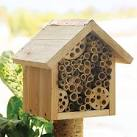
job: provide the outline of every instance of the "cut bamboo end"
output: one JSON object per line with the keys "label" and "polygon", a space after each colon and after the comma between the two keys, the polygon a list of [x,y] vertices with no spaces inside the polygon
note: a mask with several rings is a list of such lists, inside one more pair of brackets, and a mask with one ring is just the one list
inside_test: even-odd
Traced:
{"label": "cut bamboo end", "polygon": [[54,121],[54,136],[57,137],[83,137],[83,119],[72,119],[70,120],[62,120]]}
{"label": "cut bamboo end", "polygon": [[70,101],[74,102],[78,100],[78,96],[77,92],[72,92],[69,97],[70,97]]}
{"label": "cut bamboo end", "polygon": [[97,62],[98,60],[98,54],[96,54],[94,53],[91,57],[91,61],[93,62]]}
{"label": "cut bamboo end", "polygon": [[80,111],[86,111],[86,105],[81,105],[79,108]]}

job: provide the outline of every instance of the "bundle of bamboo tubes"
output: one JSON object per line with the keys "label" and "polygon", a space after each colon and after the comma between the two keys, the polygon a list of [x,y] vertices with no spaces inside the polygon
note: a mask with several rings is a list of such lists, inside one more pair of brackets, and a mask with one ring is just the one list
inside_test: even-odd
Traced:
{"label": "bundle of bamboo tubes", "polygon": [[112,67],[111,69],[112,63],[112,53],[111,49],[107,46],[107,44],[102,41],[97,35],[93,33],[89,33],[88,35],[69,52],[68,52],[64,58],[62,58],[58,64],[58,76],[59,98],[59,112],[65,112],[84,111],[88,111],[96,109],[104,109],[109,106],[109,85],[111,77]]}

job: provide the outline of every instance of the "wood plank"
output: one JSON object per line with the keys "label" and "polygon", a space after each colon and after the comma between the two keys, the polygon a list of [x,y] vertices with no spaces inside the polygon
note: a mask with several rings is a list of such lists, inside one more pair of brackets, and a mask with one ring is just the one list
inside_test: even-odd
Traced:
{"label": "wood plank", "polygon": [[57,119],[58,109],[58,95],[59,97],[58,92],[58,63],[56,63],[54,67],[53,69],[52,67],[52,119]]}
{"label": "wood plank", "polygon": [[29,98],[29,94],[28,90],[29,82],[28,78],[27,78],[29,74],[29,70],[27,66],[23,66],[23,108],[25,112],[29,113],[30,111],[30,107]]}
{"label": "wood plank", "polygon": [[49,25],[54,25],[52,26],[57,25],[62,25],[60,26],[65,25],[69,26],[67,25],[72,26],[82,26],[89,23],[90,20],[86,19],[62,19],[60,20],[51,20],[53,21],[49,22]]}
{"label": "wood plank", "polygon": [[35,39],[42,39],[46,40],[47,39],[53,40],[57,39],[55,40],[60,39],[65,39],[69,40],[67,39],[72,39],[77,33],[81,31],[81,28],[82,30],[84,26],[47,26],[41,30],[37,35],[32,38]]}
{"label": "wood plank", "polygon": [[[33,64],[31,65],[35,66],[42,67],[42,68],[47,67],[46,64],[46,62],[50,60],[55,54],[57,54],[58,51],[63,48],[63,46],[69,41],[65,40],[33,40],[27,44],[24,48],[19,51],[13,59],[15,60],[13,61],[19,63],[29,65]],[[38,66],[37,64],[38,62]]]}
{"label": "wood plank", "polygon": [[89,117],[102,116],[106,116],[109,115],[109,109],[104,109],[106,110],[95,110],[91,111],[79,112],[72,112],[58,113],[58,120],[65,119],[71,119],[76,118]]}
{"label": "wood plank", "polygon": [[39,96],[40,100],[39,98],[39,116],[46,117],[44,118],[51,119],[51,107],[52,109],[51,103],[52,99],[51,101],[52,93],[52,75],[51,70],[41,69],[40,70],[40,79],[39,84],[40,82]]}
{"label": "wood plank", "polygon": [[109,105],[110,109],[110,113],[109,111],[110,115],[115,115],[115,91],[116,93],[115,88],[115,72],[116,74],[115,69],[115,58],[113,55],[112,62],[112,70],[110,84],[110,93],[109,97],[110,101],[110,107]]}
{"label": "wood plank", "polygon": [[26,67],[27,70],[24,72],[28,72],[23,74],[25,75],[24,79],[24,87],[27,87],[25,88],[24,89],[24,104],[27,112],[29,111],[31,113],[35,115],[38,115],[39,113],[39,68],[30,67]]}

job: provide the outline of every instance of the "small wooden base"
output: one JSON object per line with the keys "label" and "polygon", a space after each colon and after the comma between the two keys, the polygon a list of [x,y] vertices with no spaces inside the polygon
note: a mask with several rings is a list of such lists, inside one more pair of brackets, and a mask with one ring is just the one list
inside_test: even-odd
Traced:
{"label": "small wooden base", "polygon": [[54,121],[54,133],[55,137],[83,137],[83,119],[72,119],[70,120],[62,120]]}

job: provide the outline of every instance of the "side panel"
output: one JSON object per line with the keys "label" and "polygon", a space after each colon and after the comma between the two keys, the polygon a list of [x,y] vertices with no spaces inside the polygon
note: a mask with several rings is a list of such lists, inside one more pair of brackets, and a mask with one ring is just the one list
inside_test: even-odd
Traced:
{"label": "side panel", "polygon": [[52,102],[51,104],[52,89],[52,75],[51,70],[40,69],[40,82],[39,80],[40,84],[39,97],[40,98],[39,103],[40,103],[39,107],[40,105],[39,109],[40,108],[39,112],[39,116],[45,117],[46,118],[50,120],[51,120],[51,109],[52,105],[51,107]]}
{"label": "side panel", "polygon": [[51,71],[49,70],[37,68],[35,67],[25,66],[24,69],[24,81],[23,79],[24,85],[24,93],[23,91],[24,98],[23,96],[24,102],[24,109],[25,111],[33,114],[39,116],[45,117],[49,119],[51,119],[51,90],[52,92],[51,83]]}
{"label": "side panel", "polygon": [[115,115],[115,57],[113,57],[112,64],[112,70],[110,84],[110,115]]}
{"label": "side panel", "polygon": [[26,112],[29,112],[35,115],[38,115],[39,113],[39,85],[40,87],[39,83],[39,79],[40,69],[32,67],[25,66],[24,69],[24,95],[23,93],[24,97],[24,108]]}
{"label": "side panel", "polygon": [[54,120],[57,120],[58,118],[57,119],[58,111],[58,97],[59,99],[58,94],[58,65],[56,64],[52,69],[52,85],[53,83],[52,90],[52,102],[51,100],[52,104],[51,103],[52,107],[52,114],[51,112],[52,118],[50,119]]}

